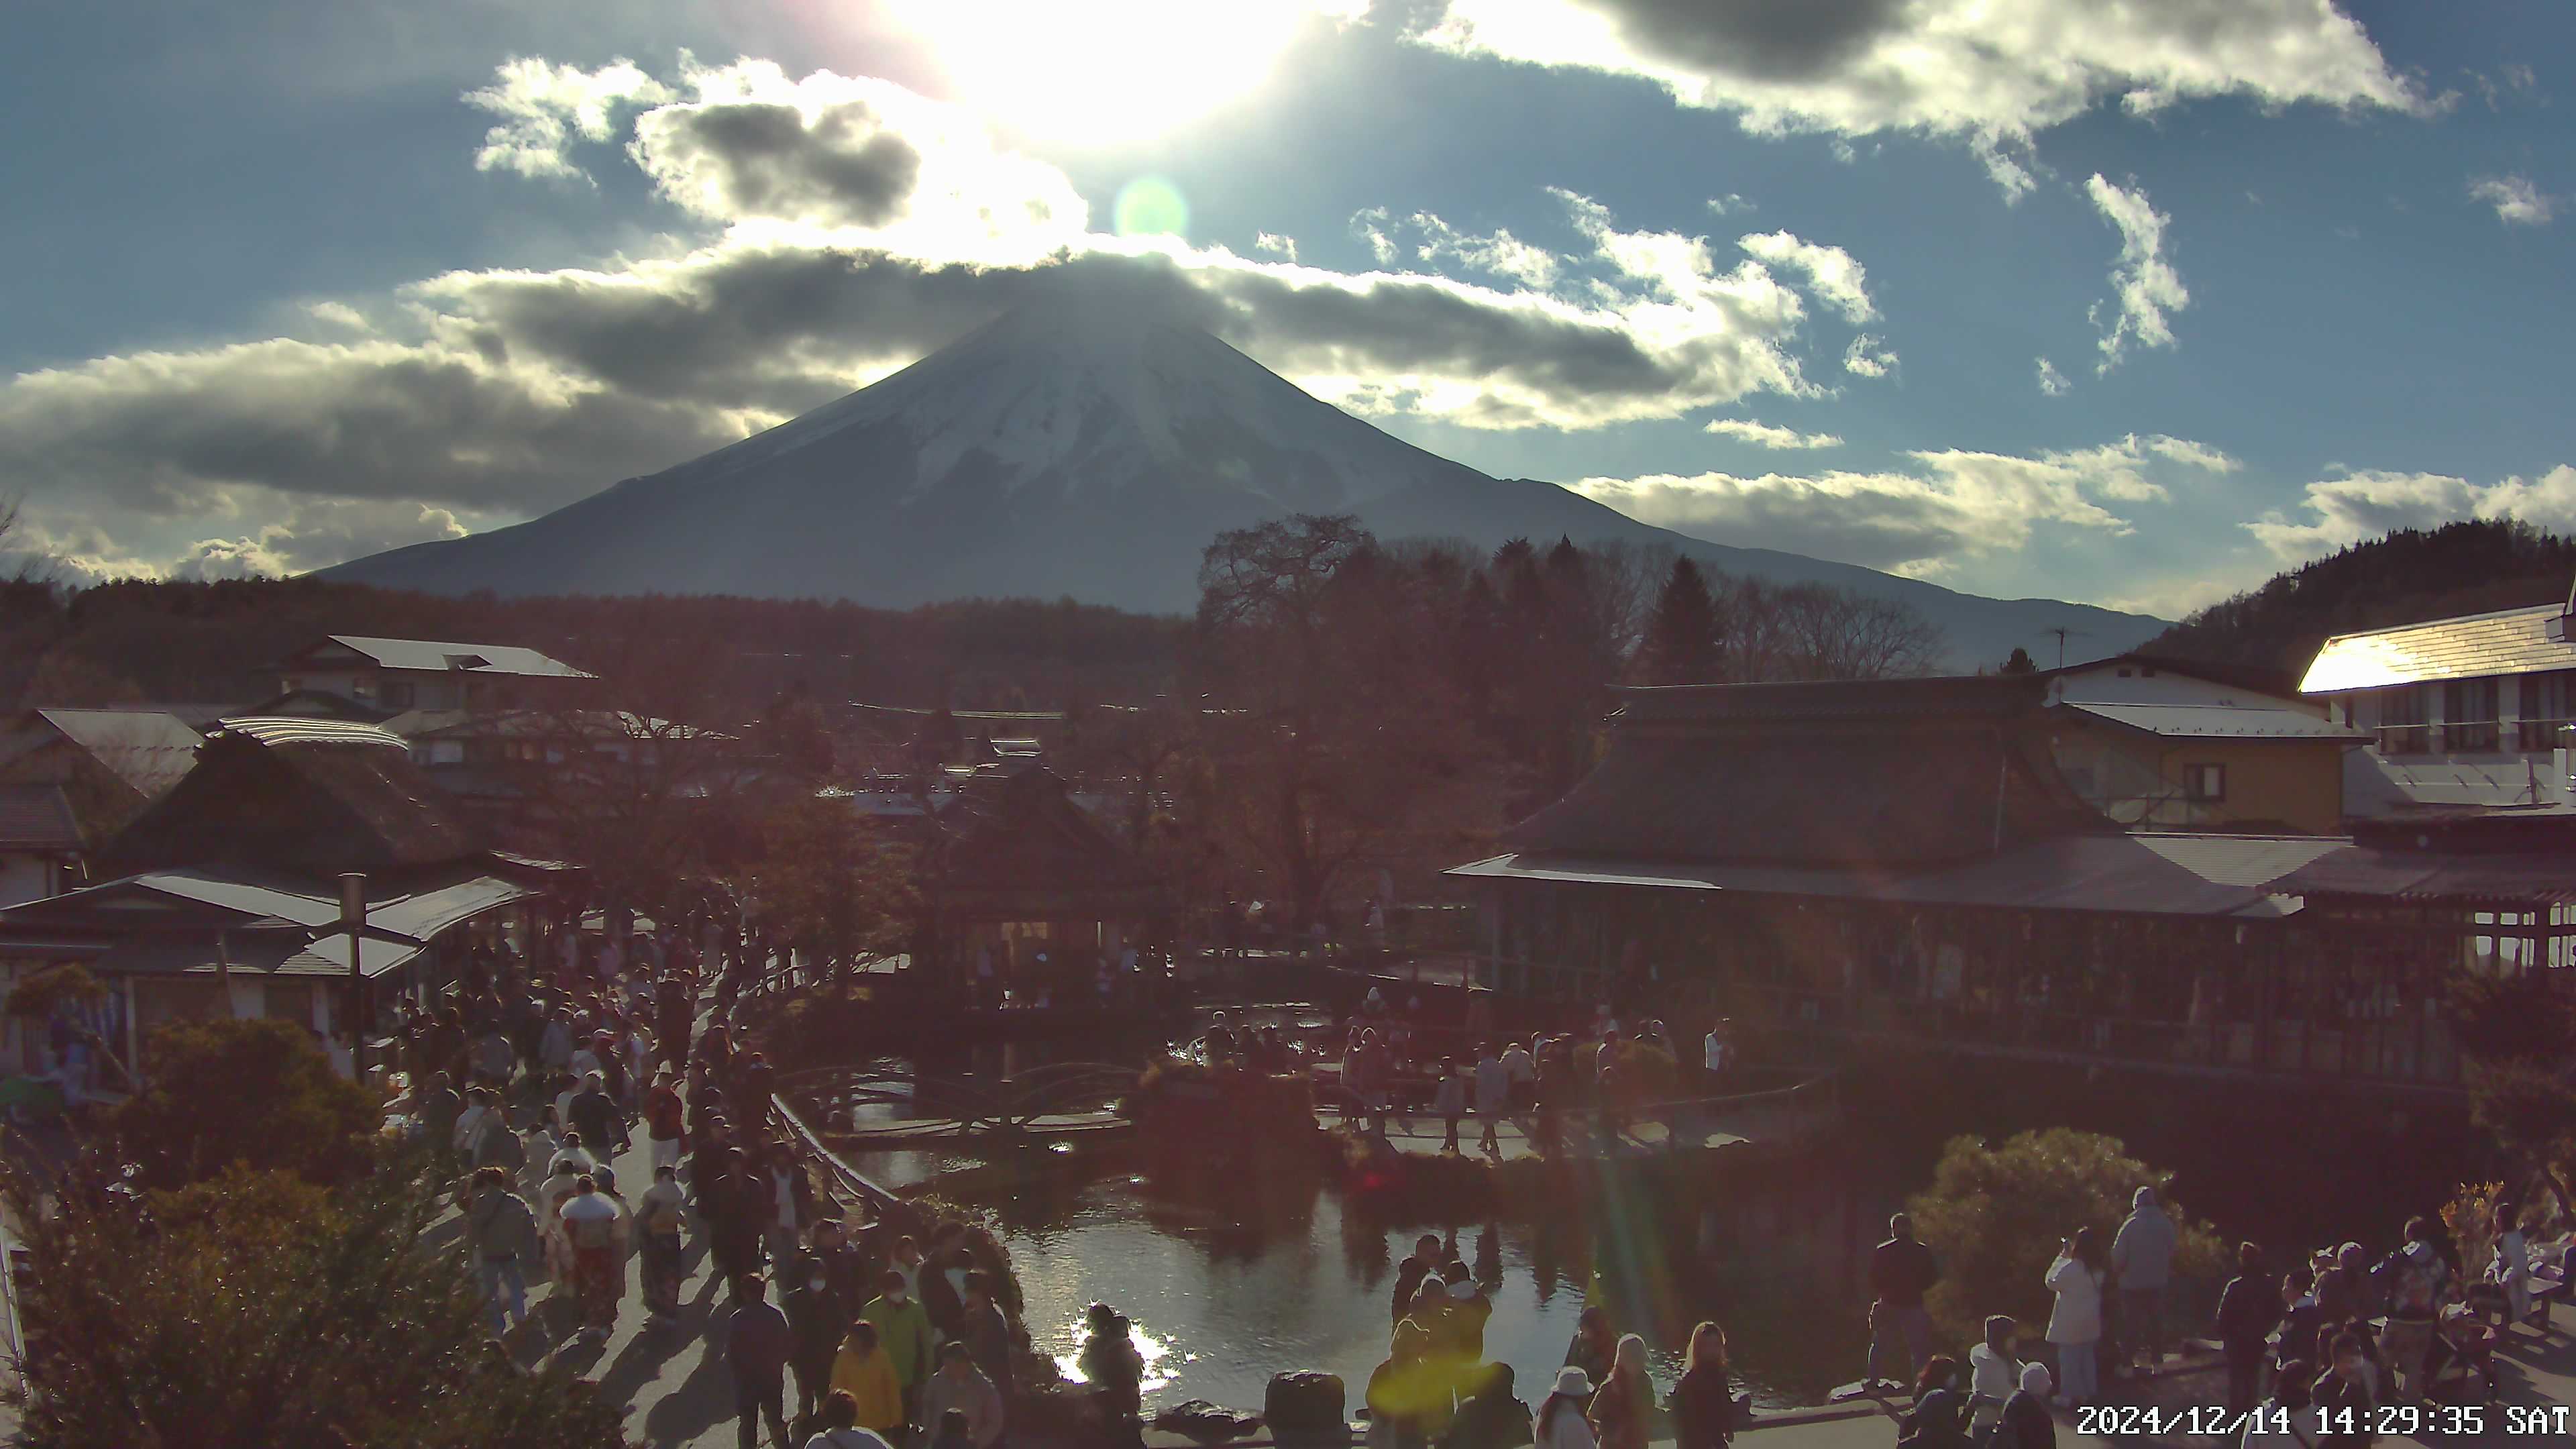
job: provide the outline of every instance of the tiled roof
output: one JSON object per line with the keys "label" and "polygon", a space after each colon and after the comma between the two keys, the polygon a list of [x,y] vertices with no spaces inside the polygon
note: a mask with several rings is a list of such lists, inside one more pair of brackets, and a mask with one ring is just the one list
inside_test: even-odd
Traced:
{"label": "tiled roof", "polygon": [[2551,604],[2331,637],[2322,645],[2299,688],[2305,694],[2335,693],[2427,681],[2521,674],[2576,668],[2576,645],[2551,640],[2548,624],[2566,612],[2561,605]]}

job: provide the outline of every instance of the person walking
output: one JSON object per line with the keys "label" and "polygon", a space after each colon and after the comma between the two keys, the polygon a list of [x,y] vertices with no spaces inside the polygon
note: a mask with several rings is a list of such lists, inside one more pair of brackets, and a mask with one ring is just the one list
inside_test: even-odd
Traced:
{"label": "person walking", "polygon": [[560,1214],[572,1256],[572,1281],[585,1326],[580,1336],[594,1342],[607,1339],[614,1322],[623,1282],[623,1217],[614,1201],[600,1190],[595,1176],[586,1173],[577,1180],[575,1195],[562,1206]]}
{"label": "person walking", "polygon": [[1499,1157],[1498,1126],[1510,1110],[1512,1081],[1511,1074],[1491,1044],[1487,1043],[1482,1049],[1473,1071],[1475,1111],[1480,1121],[1480,1150],[1490,1157]]}
{"label": "person walking", "polygon": [[582,1140],[599,1159],[605,1161],[629,1150],[632,1144],[622,1111],[615,1096],[609,1089],[604,1071],[593,1070],[584,1075],[582,1090],[572,1098],[567,1110],[571,1125],[581,1133]]}
{"label": "person walking", "polygon": [[1726,1341],[1722,1328],[1711,1320],[1695,1325],[1688,1342],[1683,1373],[1672,1389],[1670,1405],[1674,1421],[1676,1449],[1720,1449],[1731,1442],[1735,1426],[1735,1399],[1728,1371]]}
{"label": "person walking", "polygon": [[1558,1370],[1552,1391],[1535,1415],[1532,1429],[1533,1449],[1597,1449],[1585,1407],[1594,1396],[1594,1385],[1583,1368],[1570,1364]]}
{"label": "person walking", "polygon": [[879,1295],[864,1306],[859,1317],[876,1328],[882,1347],[892,1365],[909,1409],[930,1371],[933,1336],[927,1314],[899,1271],[889,1268],[879,1278]]}
{"label": "person walking", "polygon": [[2487,1269],[2487,1276],[2501,1288],[2505,1304],[2504,1330],[2509,1331],[2531,1317],[2530,1274],[2530,1254],[2523,1229],[2520,1205],[2509,1200],[2496,1204],[2494,1215],[2494,1247],[2492,1260]]}
{"label": "person walking", "polygon": [[2285,1314],[2278,1288],[2266,1272],[2261,1248],[2247,1241],[2238,1248],[2238,1275],[2225,1284],[2215,1317],[2228,1374],[2227,1406],[2232,1414],[2253,1409],[2261,1393],[2262,1375],[2270,1356],[2270,1336]]}
{"label": "person walking", "polygon": [[658,1072],[645,1096],[643,1108],[653,1164],[657,1169],[666,1164],[676,1169],[680,1162],[685,1134],[685,1107],[671,1068],[665,1067]]}
{"label": "person walking", "polygon": [[[1931,1326],[1923,1298],[1938,1279],[1938,1267],[1930,1248],[1915,1239],[1910,1215],[1898,1212],[1889,1221],[1890,1237],[1874,1249],[1870,1266],[1870,1282],[1874,1297],[1869,1314],[1871,1337],[1865,1378],[1867,1387],[1892,1386],[1913,1380],[1930,1354]],[[1879,1370],[1888,1352],[1902,1350],[1906,1368],[1893,1380],[1881,1377]]]}
{"label": "person walking", "polygon": [[1443,1153],[1459,1152],[1459,1127],[1467,1108],[1468,1086],[1465,1076],[1453,1059],[1443,1059],[1439,1064],[1432,1105],[1434,1114],[1442,1120],[1444,1130]]}
{"label": "person walking", "polygon": [[649,1317],[664,1324],[676,1317],[686,1274],[683,1234],[685,1196],[678,1183],[673,1165],[657,1165],[653,1184],[642,1193],[636,1206],[636,1220],[641,1237],[640,1249],[643,1302]]}
{"label": "person walking", "polygon": [[738,1449],[757,1449],[759,1420],[765,1417],[775,1449],[787,1449],[788,1433],[783,1410],[786,1369],[793,1351],[793,1335],[784,1314],[767,1300],[767,1282],[758,1272],[744,1275],[735,1285],[735,1305],[728,1316],[726,1356],[734,1377]]}
{"label": "person walking", "polygon": [[2178,1229],[2158,1201],[2154,1187],[2142,1185],[2133,1193],[2132,1210],[2115,1235],[2111,1250],[2111,1267],[2119,1285],[2118,1300],[2124,1357],[2144,1349],[2146,1367],[2151,1371],[2161,1366],[2166,1343],[2164,1313],[2171,1266],[2178,1242]]}
{"label": "person walking", "polygon": [[979,1268],[966,1273],[961,1328],[958,1340],[964,1345],[977,1366],[1007,1404],[1013,1392],[1012,1340],[1005,1316],[993,1297],[991,1277]]}
{"label": "person walking", "polygon": [[961,1413],[965,1418],[970,1449],[995,1449],[1005,1429],[1005,1402],[994,1384],[976,1366],[964,1343],[950,1341],[939,1350],[939,1366],[922,1390],[918,1420],[926,1426],[943,1423],[950,1413]]}
{"label": "person walking", "polygon": [[1589,1384],[1595,1385],[1593,1392],[1606,1381],[1613,1365],[1619,1340],[1606,1309],[1596,1304],[1587,1306],[1579,1313],[1577,1325],[1565,1355],[1564,1363],[1582,1369]]}
{"label": "person walking", "polygon": [[2405,1224],[2405,1244],[2388,1260],[2385,1276],[2389,1285],[2388,1321],[2380,1346],[2392,1369],[2394,1393],[2388,1403],[2411,1407],[2429,1398],[2426,1364],[2439,1311],[2452,1295],[2453,1275],[2433,1242],[2432,1220],[2419,1215]]}
{"label": "person walking", "polygon": [[822,1260],[806,1252],[797,1256],[782,1272],[782,1278],[792,1284],[780,1300],[794,1343],[790,1364],[797,1392],[796,1422],[802,1425],[813,1420],[828,1389],[834,1366],[852,1314],[833,1289]]}
{"label": "person walking", "polygon": [[2044,1283],[2056,1296],[2047,1331],[2047,1340],[2057,1347],[2059,1358],[2060,1404],[2082,1405],[2098,1395],[2098,1348],[2103,1329],[2102,1298],[2108,1263],[2096,1229],[2088,1225],[2060,1244],[2062,1248],[2045,1275]]}
{"label": "person walking", "polygon": [[832,1367],[831,1387],[836,1397],[845,1396],[853,1400],[856,1426],[877,1433],[899,1435],[907,1422],[905,1396],[899,1375],[885,1351],[876,1325],[863,1320],[850,1324]]}
{"label": "person walking", "polygon": [[1600,1449],[1647,1449],[1652,1404],[1652,1387],[1646,1362],[1646,1345],[1640,1335],[1630,1334],[1618,1339],[1610,1375],[1592,1400],[1589,1416]]}
{"label": "person walking", "polygon": [[539,1252],[536,1219],[525,1199],[510,1191],[510,1175],[497,1165],[478,1168],[473,1177],[474,1195],[465,1215],[467,1244],[496,1335],[516,1329],[526,1318],[525,1260]]}
{"label": "person walking", "polygon": [[852,1394],[836,1390],[827,1396],[819,1414],[816,1431],[806,1440],[803,1449],[893,1449],[886,1440],[873,1431],[858,1426],[858,1404]]}

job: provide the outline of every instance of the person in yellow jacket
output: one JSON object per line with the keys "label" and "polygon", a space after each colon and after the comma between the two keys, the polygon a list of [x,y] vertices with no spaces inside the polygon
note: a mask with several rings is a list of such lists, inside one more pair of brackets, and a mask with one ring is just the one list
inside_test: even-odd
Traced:
{"label": "person in yellow jacket", "polygon": [[861,1320],[851,1326],[834,1363],[829,1386],[834,1393],[849,1393],[857,1408],[857,1426],[887,1437],[890,1441],[900,1435],[907,1422],[903,1389],[892,1360],[882,1347],[876,1325]]}

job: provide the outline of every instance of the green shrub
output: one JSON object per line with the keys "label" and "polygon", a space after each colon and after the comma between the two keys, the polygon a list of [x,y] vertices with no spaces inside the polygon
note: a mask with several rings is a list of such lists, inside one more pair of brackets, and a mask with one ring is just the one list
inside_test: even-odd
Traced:
{"label": "green shrub", "polygon": [[2127,1155],[2124,1144],[2111,1137],[2061,1128],[2019,1134],[1995,1146],[1964,1135],[1947,1143],[1930,1186],[1909,1202],[1917,1235],[1932,1248],[1941,1266],[1941,1279],[1927,1301],[1939,1337],[1955,1345],[1978,1342],[1985,1316],[2008,1313],[2034,1332],[2046,1323],[2054,1298],[2042,1281],[2063,1240],[2087,1225],[2102,1233],[2106,1250],[2138,1187],[2152,1185],[2181,1234],[2174,1275],[2204,1281],[2224,1273],[2227,1261],[2214,1228],[2191,1220],[2166,1192],[2170,1177]]}
{"label": "green shrub", "polygon": [[149,1188],[170,1189],[217,1175],[237,1164],[253,1171],[285,1171],[322,1186],[347,1182],[369,1170],[380,1105],[370,1090],[339,1076],[305,1028],[281,1019],[178,1022],[158,1029],[146,1040],[146,1089],[113,1109],[107,1125]]}

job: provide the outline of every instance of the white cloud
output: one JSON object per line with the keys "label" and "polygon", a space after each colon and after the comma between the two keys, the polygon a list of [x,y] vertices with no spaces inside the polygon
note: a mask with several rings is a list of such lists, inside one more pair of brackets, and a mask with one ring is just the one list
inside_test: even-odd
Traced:
{"label": "white cloud", "polygon": [[2166,313],[2188,307],[2190,298],[2178,273],[2164,255],[2164,231],[2171,218],[2155,210],[2141,187],[2121,188],[2095,172],[2087,182],[2087,192],[2098,212],[2120,232],[2122,249],[2110,272],[2117,312],[2112,324],[2102,332],[2097,374],[2106,374],[2120,364],[2129,344],[2168,349],[2176,344]]}
{"label": "white cloud", "polygon": [[1257,253],[1279,256],[1292,263],[1298,260],[1298,247],[1294,237],[1264,231],[1256,234],[1254,249]]}
{"label": "white cloud", "polygon": [[1770,233],[1745,235],[1738,242],[1745,251],[1766,261],[1794,269],[1806,277],[1808,290],[1856,325],[1875,319],[1879,315],[1867,292],[1865,270],[1845,249],[1807,242],[1785,230]]}
{"label": "white cloud", "polygon": [[2327,0],[2161,0],[2152,4],[2104,4],[2089,0],[1819,0],[1815,3],[1713,3],[1709,0],[1443,0],[1418,35],[1424,43],[1453,53],[1641,78],[1663,87],[1682,105],[1729,111],[1752,134],[1829,133],[1847,162],[1849,137],[1913,131],[1975,144],[2008,197],[2028,188],[2029,138],[2115,97],[2131,113],[2148,114],[2181,100],[2234,94],[2274,108],[2300,102],[2425,114],[2433,105],[2390,67],[2362,27]]}
{"label": "white cloud", "polygon": [[2103,504],[2160,502],[2169,496],[2164,478],[2182,476],[2226,455],[2186,440],[2131,435],[2098,448],[2024,456],[1963,450],[1909,451],[1910,469],[1748,477],[1721,473],[1585,479],[1576,490],[1641,520],[1721,542],[1788,550],[1921,576],[1936,575],[1979,556],[2026,547],[2036,524],[2047,523],[2119,537],[2133,531],[2133,522]]}
{"label": "white cloud", "polygon": [[1389,230],[1390,216],[1388,208],[1380,206],[1364,209],[1354,214],[1351,220],[1352,233],[1367,245],[1374,260],[1381,266],[1392,264],[1400,252]]}
{"label": "white cloud", "polygon": [[1490,235],[1463,234],[1435,214],[1414,213],[1409,222],[1424,238],[1415,246],[1416,259],[1428,262],[1451,260],[1478,271],[1510,279],[1535,290],[1546,291],[1555,285],[1561,264],[1555,253],[1515,238],[1508,229],[1498,229]]}
{"label": "white cloud", "polygon": [[2516,175],[2477,177],[2469,184],[2468,193],[2473,200],[2492,206],[2499,220],[2507,224],[2544,225],[2553,219],[2559,199],[2543,192],[2529,179]]}
{"label": "white cloud", "polygon": [[2532,479],[2514,475],[2487,486],[2454,475],[2368,470],[2310,482],[2305,486],[2298,519],[2276,511],[2243,526],[2284,564],[2299,563],[2401,528],[2428,529],[2462,519],[2514,518],[2557,532],[2576,532],[2576,466],[2561,464]]}
{"label": "white cloud", "polygon": [[2072,384],[2046,356],[2036,358],[2036,377],[2038,389],[2045,395],[2052,397],[2062,396],[2071,390]]}
{"label": "white cloud", "polygon": [[1730,192],[1724,196],[1710,199],[1707,204],[1714,214],[1721,217],[1736,214],[1747,213],[1760,210],[1757,204],[1738,193]]}
{"label": "white cloud", "polygon": [[1843,359],[1843,368],[1853,375],[1874,379],[1885,377],[1899,365],[1899,357],[1875,335],[1864,333],[1855,337],[1847,347]]}
{"label": "white cloud", "polygon": [[1843,446],[1843,439],[1839,435],[1801,432],[1791,428],[1742,419],[1721,419],[1706,423],[1703,432],[1729,437],[1771,450],[1811,450]]}
{"label": "white cloud", "polygon": [[575,138],[597,143],[612,139],[615,112],[622,107],[669,100],[673,92],[622,57],[595,71],[568,65],[553,65],[534,57],[517,57],[503,64],[494,83],[465,94],[464,101],[502,118],[488,132],[474,159],[477,169],[510,171],[533,179],[589,180],[587,173],[571,162],[565,152]]}
{"label": "white cloud", "polygon": [[309,304],[304,309],[309,316],[332,327],[363,334],[374,330],[366,318],[353,307],[341,302],[326,300]]}

